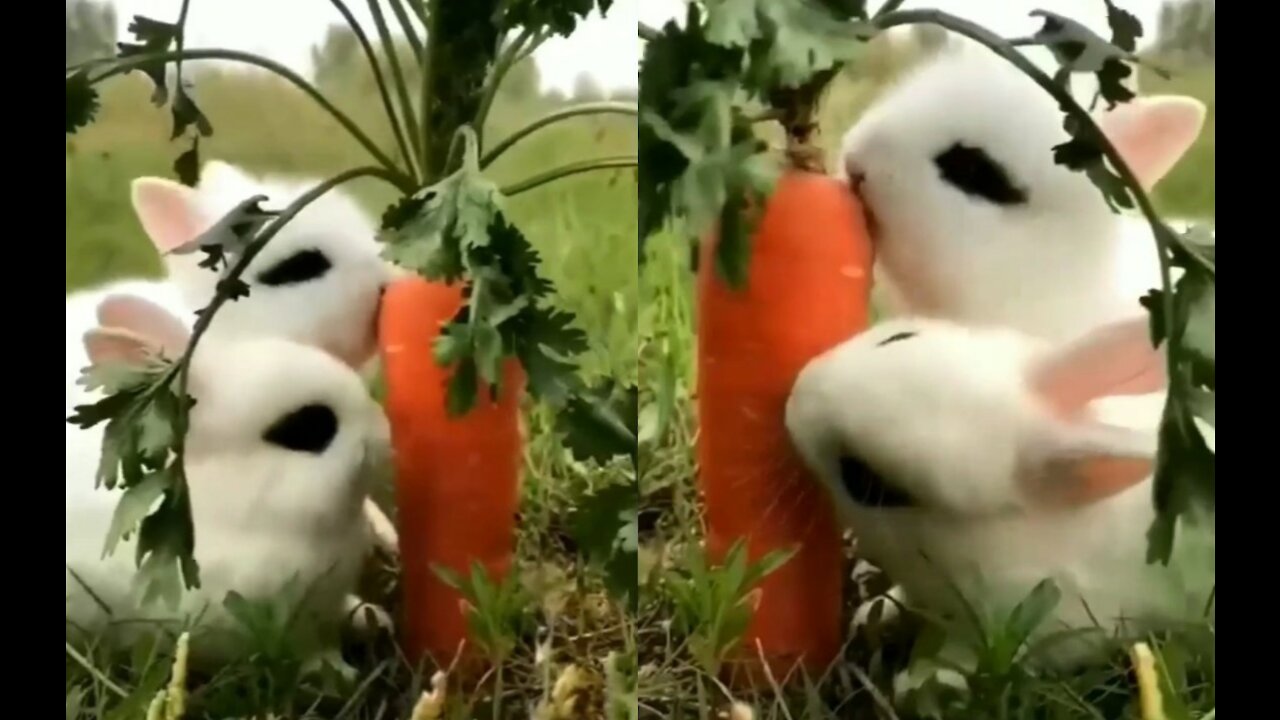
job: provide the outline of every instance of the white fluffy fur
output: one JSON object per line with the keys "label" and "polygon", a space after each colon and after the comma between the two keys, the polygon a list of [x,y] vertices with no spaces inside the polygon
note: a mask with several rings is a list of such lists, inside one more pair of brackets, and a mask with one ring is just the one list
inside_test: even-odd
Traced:
{"label": "white fluffy fur", "polygon": [[[250,285],[250,295],[222,305],[205,338],[280,337],[320,348],[361,370],[374,358],[377,314],[382,290],[397,270],[381,259],[374,221],[341,186],[313,201],[276,235],[250,265],[242,279]],[[96,324],[96,309],[102,298],[121,293],[143,297],[159,304],[191,327],[196,320],[195,311],[207,305],[214,295],[218,273],[197,266],[204,254],[173,255],[166,252],[193,239],[241,202],[256,195],[266,195],[262,208],[280,210],[316,185],[317,178],[258,177],[228,163],[216,160],[205,163],[197,189],[160,177],[140,177],[133,182],[131,197],[136,216],[163,261],[167,276],[160,279],[130,279],[113,281],[72,293],[67,298],[66,344],[68,405],[80,372],[88,363],[80,337]],[[301,249],[321,249],[333,267],[317,280],[272,288],[255,280],[261,272]],[[381,546],[390,553],[396,550],[395,530],[371,500],[365,509]]]}
{"label": "white fluffy fur", "polygon": [[[1084,602],[1106,630],[1135,613],[1165,620],[1189,620],[1205,608],[1214,573],[1190,579],[1185,573],[1205,572],[1189,563],[1166,568],[1145,564],[1146,532],[1153,519],[1150,477],[1098,502],[1054,509],[1035,502],[1032,481],[1058,462],[1090,457],[1153,458],[1160,407],[1146,396],[1109,399],[1139,403],[1124,413],[1126,427],[1107,424],[1109,412],[1095,401],[1091,415],[1077,424],[1056,419],[1027,387],[1030,370],[1056,354],[1054,345],[1004,328],[977,329],[938,320],[900,319],[887,321],[814,359],[799,376],[787,405],[787,427],[799,452],[832,494],[842,519],[857,531],[860,549],[904,589],[910,604],[936,611],[958,611],[949,581],[981,608],[1008,610],[1044,578],[1053,578],[1064,592],[1064,600],[1044,631],[1092,626]],[[837,462],[841,453],[854,453],[923,504],[912,508],[875,508],[856,505],[840,484]],[[1066,645],[1049,660],[1068,664],[1080,659],[1083,647]],[[918,332],[916,337],[876,347],[884,339],[903,331]],[[1146,426],[1135,429],[1134,419],[1145,412]],[[1213,558],[1211,533],[1208,558]]]}
{"label": "white fluffy fur", "polygon": [[[911,73],[876,102],[843,138],[839,173],[847,177],[850,168],[866,175],[860,192],[873,219],[882,277],[901,314],[924,314],[968,322],[1002,324],[1053,340],[1067,340],[1100,323],[1141,312],[1137,300],[1147,289],[1159,286],[1153,240],[1133,218],[1114,215],[1087,176],[1055,164],[1051,147],[1068,140],[1057,103],[1032,80],[989,51],[961,41]],[[980,147],[1005,167],[1030,196],[1027,205],[1001,208],[967,196],[942,181],[932,158],[956,140]],[[1187,128],[1203,117],[1204,106],[1188,98],[1139,98],[1128,111],[1159,107],[1173,122],[1148,122],[1161,158],[1176,159],[1195,136]],[[1168,168],[1157,161],[1148,180],[1155,182]],[[1076,93],[1083,101],[1091,86]]]}
{"label": "white fluffy fur", "polygon": [[[198,400],[191,412],[186,461],[202,588],[185,594],[176,613],[164,605],[140,605],[134,584],[134,540],[122,542],[110,557],[101,557],[119,492],[94,488],[103,424],[85,431],[67,424],[66,514],[67,623],[95,632],[111,624],[127,633],[129,619],[181,621],[199,618],[203,629],[218,631],[230,626],[221,601],[233,590],[250,600],[272,600],[296,572],[302,583],[316,583],[309,608],[324,627],[340,624],[370,540],[361,510],[368,491],[367,465],[375,452],[384,452],[390,439],[385,419],[354,371],[320,350],[281,338],[206,339],[198,346],[191,366],[190,392]],[[340,430],[325,452],[317,455],[290,451],[263,442],[261,433],[275,421],[300,406],[321,402],[336,412]],[[225,646],[214,641],[192,643],[201,658],[217,657]],[[92,402],[97,396],[78,388],[67,405]],[[112,611],[110,618],[79,582],[83,581]]]}

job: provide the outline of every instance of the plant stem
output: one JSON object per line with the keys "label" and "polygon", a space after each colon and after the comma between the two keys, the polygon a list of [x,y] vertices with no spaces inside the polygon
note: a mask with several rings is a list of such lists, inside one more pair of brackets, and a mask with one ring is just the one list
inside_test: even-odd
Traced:
{"label": "plant stem", "polygon": [[65,644],[66,654],[93,676],[99,683],[112,692],[122,698],[127,698],[128,694],[124,690],[114,683],[108,678],[72,646],[69,641]]}
{"label": "plant stem", "polygon": [[637,32],[640,39],[647,41],[652,41],[660,37],[660,32],[654,28],[644,23],[637,23]]}
{"label": "plant stem", "polygon": [[410,155],[403,128],[393,106],[381,68],[369,38],[350,11],[343,0],[329,0],[345,19],[364,51],[372,71],[386,113],[389,119],[398,146],[410,173],[414,173],[415,161]]}
{"label": "plant stem", "polygon": [[480,161],[480,168],[486,168],[507,150],[524,138],[542,128],[557,122],[577,116],[597,114],[617,114],[638,116],[638,106],[632,103],[616,102],[595,102],[582,104],[559,110],[542,117],[508,136],[483,155]]}
{"label": "plant stem", "polygon": [[420,65],[424,57],[425,47],[405,7],[405,0],[390,0],[390,4],[395,15],[408,42],[413,50],[416,60]]}
{"label": "plant stem", "polygon": [[890,13],[897,11],[900,6],[904,4],[905,0],[887,0],[874,14],[873,19],[878,19]]}
{"label": "plant stem", "polygon": [[[176,51],[181,54],[184,48],[185,36],[185,27],[189,9],[190,0],[182,0],[182,2],[176,27],[175,46]],[[182,93],[182,63],[180,57],[175,66],[175,79],[178,93]]]}
{"label": "plant stem", "polygon": [[466,2],[448,2],[432,0],[429,18],[431,25],[426,51],[423,106],[419,109],[423,116],[426,185],[432,184],[452,172],[448,150],[453,134],[464,125],[476,126],[479,110],[501,41],[502,28],[492,21],[484,22],[478,18],[493,19],[500,0],[470,0]]}
{"label": "plant stem", "polygon": [[[916,24],[935,24],[962,35],[983,45],[1019,69],[1054,97],[1067,114],[1085,127],[1090,127],[1104,154],[1126,185],[1152,229],[1156,240],[1163,290],[1164,318],[1167,338],[1176,338],[1174,297],[1172,290],[1170,249],[1167,244],[1166,227],[1157,214],[1153,205],[1124,159],[1098,127],[1089,113],[1080,106],[1066,89],[1056,83],[1028,59],[1012,47],[1001,37],[977,24],[937,10],[910,10],[888,13],[876,19],[875,24],[882,30],[901,25]],[[1171,377],[1176,375],[1180,354],[1171,346],[1167,355],[1168,371]]]}
{"label": "plant stem", "polygon": [[229,60],[263,68],[285,79],[311,97],[336,119],[386,170],[399,176],[398,186],[403,184],[412,189],[414,183],[352,120],[306,80],[288,68],[271,60],[246,52],[223,49],[196,49],[179,52],[150,53],[135,55],[121,59],[109,69],[89,80],[93,85],[118,75],[126,74],[139,66],[158,61],[169,62],[180,60]]}
{"label": "plant stem", "polygon": [[[409,127],[416,127],[418,123],[399,62],[393,40],[379,5],[379,0],[368,0],[368,4],[391,68],[393,77],[406,122]],[[421,152],[421,142],[419,136],[410,133],[410,142],[416,154]]]}
{"label": "plant stem", "polygon": [[480,105],[472,122],[472,126],[476,129],[477,137],[483,139],[484,125],[493,102],[503,79],[523,47],[532,37],[533,31],[525,28],[507,49],[499,54],[486,81]]}
{"label": "plant stem", "polygon": [[564,165],[501,189],[502,194],[510,197],[562,178],[581,173],[598,170],[638,167],[638,158],[634,156],[617,156],[581,161]]}
{"label": "plant stem", "polygon": [[[426,34],[424,54],[421,64],[422,74],[420,91],[421,95],[419,104],[422,114],[421,118],[420,135],[422,179],[424,185],[430,185],[437,181],[441,175],[441,168],[433,167],[431,160],[434,144],[430,126],[433,109],[432,97],[435,75],[438,71],[436,58],[440,53],[438,49],[440,45],[439,32],[440,0],[427,0],[430,9],[422,10],[426,15],[423,19],[426,26]],[[415,0],[415,4],[421,9],[423,0]]]}

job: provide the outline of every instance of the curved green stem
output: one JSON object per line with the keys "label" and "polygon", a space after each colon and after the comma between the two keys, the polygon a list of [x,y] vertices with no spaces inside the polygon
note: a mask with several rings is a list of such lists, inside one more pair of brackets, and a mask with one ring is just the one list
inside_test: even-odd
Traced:
{"label": "curved green stem", "polygon": [[66,655],[71,658],[79,665],[92,675],[96,681],[102,684],[102,686],[121,698],[127,698],[128,694],[119,686],[114,683],[99,670],[83,655],[74,648],[70,642],[66,642]]}
{"label": "curved green stem", "polygon": [[390,0],[390,4],[403,32],[413,51],[417,62],[421,63],[424,55],[425,47],[404,5],[406,0]]}
{"label": "curved green stem", "polygon": [[876,12],[873,18],[878,20],[888,14],[896,11],[904,4],[905,0],[887,0]]}
{"label": "curved green stem", "polygon": [[553,112],[533,122],[510,135],[484,154],[480,161],[480,167],[485,168],[498,159],[504,152],[524,138],[542,128],[557,122],[577,116],[597,114],[620,114],[638,116],[638,107],[635,103],[613,102],[597,102],[578,105]]}
{"label": "curved green stem", "polygon": [[[368,4],[390,65],[404,116],[409,127],[416,127],[418,123],[399,62],[392,37],[379,5],[379,0],[368,0]],[[410,141],[415,153],[421,153],[421,144],[419,136],[415,133],[410,133]]]}
{"label": "curved green stem", "polygon": [[634,156],[617,156],[576,162],[559,167],[501,189],[503,195],[510,197],[562,178],[590,171],[634,167],[638,167],[638,158]]}
{"label": "curved green stem", "polygon": [[483,139],[483,129],[489,112],[502,81],[510,67],[514,65],[516,58],[525,45],[532,37],[533,31],[525,29],[507,49],[498,56],[486,81],[483,94],[475,117],[472,122],[479,138]]}
{"label": "curved green stem", "polygon": [[387,89],[385,79],[370,40],[343,0],[329,0],[346,21],[363,49],[373,74],[386,113],[398,146],[410,172],[414,172],[415,161],[410,155],[403,128],[392,104],[390,95]]}
{"label": "curved green stem", "polygon": [[196,49],[180,52],[148,53],[122,58],[109,69],[91,79],[91,84],[96,84],[115,76],[126,74],[139,66],[158,61],[171,62],[179,60],[225,60],[238,62],[268,70],[288,81],[312,98],[328,112],[387,170],[398,175],[402,182],[412,187],[413,180],[404,174],[386,154],[344,113],[340,110],[312,85],[292,70],[271,60],[246,52],[222,49]]}
{"label": "curved green stem", "polygon": [[654,28],[644,23],[637,23],[637,30],[639,38],[646,41],[652,41],[660,37],[660,32]]}

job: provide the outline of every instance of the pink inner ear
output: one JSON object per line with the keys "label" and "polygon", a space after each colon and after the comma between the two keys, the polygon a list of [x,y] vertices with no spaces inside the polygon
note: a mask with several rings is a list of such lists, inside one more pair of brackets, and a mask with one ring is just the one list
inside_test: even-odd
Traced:
{"label": "pink inner ear", "polygon": [[1204,124],[1206,110],[1203,104],[1192,98],[1180,96],[1151,96],[1133,99],[1099,115],[1096,120],[1100,128],[1116,148],[1139,181],[1147,188],[1154,186],[1176,163],[1194,142]]}
{"label": "pink inner ear", "polygon": [[98,323],[105,328],[123,330],[153,346],[170,359],[177,359],[185,350],[189,337],[189,330],[178,318],[157,304],[137,296],[119,294],[108,296],[97,306]]}
{"label": "pink inner ear", "polygon": [[120,363],[138,366],[143,364],[154,355],[156,348],[144,338],[130,331],[118,328],[99,328],[88,330],[83,337],[83,343],[91,363],[96,365],[108,363]]}
{"label": "pink inner ear", "polygon": [[1154,465],[1153,459],[1146,458],[1098,456],[1053,464],[1042,480],[1042,484],[1034,489],[1036,500],[1047,507],[1079,507],[1098,502],[1126,490],[1151,475]]}
{"label": "pink inner ear", "polygon": [[135,212],[144,230],[160,253],[165,254],[195,238],[205,227],[193,190],[183,185],[163,178],[143,177],[135,180],[132,186],[132,201]]}
{"label": "pink inner ear", "polygon": [[1164,353],[1152,346],[1147,319],[1143,317],[1106,325],[1092,331],[1084,337],[1053,354],[1033,370],[1030,380],[1031,388],[1054,410],[1064,416],[1076,415],[1090,402],[1106,396],[1147,394],[1162,390],[1167,383]]}

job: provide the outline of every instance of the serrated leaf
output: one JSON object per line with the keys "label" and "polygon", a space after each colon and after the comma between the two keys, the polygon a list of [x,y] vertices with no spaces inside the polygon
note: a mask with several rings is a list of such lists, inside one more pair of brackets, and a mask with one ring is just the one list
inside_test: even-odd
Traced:
{"label": "serrated leaf", "polygon": [[1208,448],[1199,430],[1193,422],[1191,409],[1183,404],[1176,393],[1170,393],[1169,405],[1161,422],[1154,485],[1154,500],[1158,515],[1148,531],[1148,548],[1147,561],[1167,564],[1171,556],[1176,524],[1179,518],[1202,509],[1212,511],[1216,505],[1215,455]]}
{"label": "serrated leaf", "polygon": [[506,12],[503,18],[503,28],[521,28],[533,30],[547,30],[556,35],[567,37],[573,33],[579,22],[583,20],[594,10],[598,10],[602,17],[606,16],[614,0],[514,0],[506,5]]}
{"label": "serrated leaf", "polygon": [[200,166],[199,151],[199,137],[194,137],[190,147],[177,157],[173,165],[174,171],[180,182],[189,187],[196,187],[199,182],[199,170]]}
{"label": "serrated leaf", "polygon": [[100,98],[98,92],[89,82],[88,68],[84,68],[66,77],[66,133],[71,134],[88,125],[93,121],[100,107]]}
{"label": "serrated leaf", "polygon": [[716,44],[734,47],[746,47],[761,34],[761,14],[757,8],[758,0],[720,0],[719,2],[709,3],[706,36],[708,40]]}
{"label": "serrated leaf", "polygon": [[207,256],[200,264],[204,267],[212,268],[219,264],[232,264],[248,248],[261,228],[277,216],[277,212],[264,210],[259,206],[268,200],[268,196],[259,194],[243,200],[204,231],[187,242],[173,248],[168,252],[177,255],[186,255],[201,251]]}
{"label": "serrated leaf", "polygon": [[570,398],[556,420],[557,427],[565,436],[565,444],[579,461],[591,459],[603,465],[616,456],[631,456],[634,462],[638,448],[637,434],[638,410],[638,390],[634,385],[624,389],[618,388],[610,380],[584,393]]}
{"label": "serrated leaf", "polygon": [[150,515],[157,501],[161,499],[170,486],[170,475],[164,470],[149,474],[142,482],[125,489],[117,503],[105,543],[102,557],[106,558],[114,553],[119,542],[127,535],[135,531],[144,518]]}
{"label": "serrated leaf", "polygon": [[[569,533],[588,560],[597,565],[605,572],[606,585],[616,596],[625,600],[635,597],[637,580],[635,571],[638,548],[638,529],[635,524],[638,502],[638,492],[634,486],[612,485],[580,500],[578,508],[569,519]],[[636,538],[636,543],[630,541],[633,530]]]}
{"label": "serrated leaf", "polygon": [[1112,43],[1119,48],[1129,52],[1135,52],[1138,38],[1142,37],[1143,29],[1140,21],[1135,15],[1119,7],[1111,0],[1104,0],[1107,8],[1108,23],[1112,32]]}
{"label": "serrated leaf", "polygon": [[443,366],[449,366],[470,355],[472,351],[472,338],[470,325],[459,322],[452,322],[444,328],[443,332],[437,337],[433,346],[434,357],[437,363]]}
{"label": "serrated leaf", "polygon": [[195,125],[200,136],[208,137],[212,134],[213,130],[209,121],[185,89],[179,88],[171,108],[174,124],[171,139],[175,139],[183,135],[188,127]]}
{"label": "serrated leaf", "polygon": [[1112,12],[1114,8],[1108,0],[1108,13],[1118,44],[1109,42],[1076,20],[1044,10],[1034,10],[1029,15],[1044,18],[1042,28],[1033,36],[1035,40],[1049,48],[1066,71],[1092,73],[1097,76],[1101,95],[1111,107],[1133,99],[1136,95],[1123,83],[1134,71],[1125,61],[1138,62],[1132,47],[1126,49],[1123,45],[1135,45],[1137,36],[1141,34],[1141,27],[1136,18],[1128,13],[1123,17]]}
{"label": "serrated leaf", "polygon": [[[117,43],[120,58],[166,52],[177,38],[178,29],[175,24],[159,21],[136,14],[127,29],[139,43]],[[168,92],[166,82],[166,63],[161,60],[151,60],[133,68],[149,76],[154,84],[152,101],[157,107],[168,101]]]}

